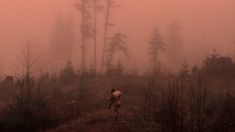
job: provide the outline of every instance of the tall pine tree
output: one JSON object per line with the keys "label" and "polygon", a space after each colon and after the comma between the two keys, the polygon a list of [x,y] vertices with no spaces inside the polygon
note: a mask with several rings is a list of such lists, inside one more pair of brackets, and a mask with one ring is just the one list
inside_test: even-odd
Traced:
{"label": "tall pine tree", "polygon": [[149,41],[149,47],[150,63],[152,68],[152,72],[155,74],[156,72],[160,70],[160,66],[161,64],[159,60],[159,54],[164,51],[165,47],[165,45],[164,41],[162,37],[159,33],[159,29],[160,28],[156,27],[153,32],[152,37]]}

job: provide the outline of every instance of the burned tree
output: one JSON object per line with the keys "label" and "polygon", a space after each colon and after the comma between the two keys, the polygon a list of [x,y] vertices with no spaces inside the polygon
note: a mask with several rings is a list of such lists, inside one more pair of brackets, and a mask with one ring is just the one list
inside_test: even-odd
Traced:
{"label": "burned tree", "polygon": [[153,32],[152,37],[149,42],[149,47],[150,63],[152,68],[152,72],[155,74],[156,72],[160,70],[160,66],[161,64],[159,60],[159,54],[164,51],[165,47],[165,45],[164,41],[162,37],[159,33],[159,29],[160,28],[156,27]]}
{"label": "burned tree", "polygon": [[93,5],[93,9],[94,15],[93,13],[94,23],[93,21],[94,25],[94,70],[96,74],[97,68],[97,18],[98,12],[103,10],[103,6],[99,4],[101,0],[92,0]]}
{"label": "burned tree", "polygon": [[19,93],[16,95],[14,97],[4,121],[3,122],[7,124],[4,129],[8,131],[35,131],[39,129],[41,129],[49,126],[46,124],[53,124],[53,118],[50,109],[46,100],[46,99],[41,92],[43,78],[34,76],[38,74],[35,69],[39,64],[38,65],[39,59],[41,57],[34,56],[32,49],[30,48],[30,44],[28,43],[26,48],[23,52],[19,67],[23,70],[19,72],[16,83],[15,87],[19,89]]}
{"label": "burned tree", "polygon": [[[166,39],[167,45],[166,50],[166,54],[168,58],[169,63],[170,65],[174,64],[174,67],[170,67],[175,70],[177,70],[175,69],[180,68],[180,64],[179,62],[183,62],[182,56],[184,55],[183,42],[183,40],[180,26],[178,22],[179,21],[174,21],[170,23],[168,27],[168,33]],[[179,64],[179,65],[175,65],[178,64]]]}
{"label": "burned tree", "polygon": [[91,38],[93,37],[92,23],[90,9],[91,9],[90,5],[90,3],[91,5],[90,0],[80,0],[80,4],[75,4],[76,8],[80,11],[81,15],[81,23],[80,27],[81,31],[81,37],[82,45],[81,47],[82,51],[82,55],[81,70],[82,74],[85,70],[86,72],[86,65],[87,61],[86,63],[87,57],[87,41]]}
{"label": "burned tree", "polygon": [[114,58],[116,53],[119,51],[124,54],[124,55],[128,57],[129,50],[128,49],[126,45],[125,38],[126,40],[126,36],[124,34],[120,33],[116,33],[113,37],[110,38],[110,42],[107,47],[106,51],[107,57],[106,55],[107,63],[107,72],[108,74],[111,70],[112,72],[113,66],[113,62],[115,58]]}
{"label": "burned tree", "polygon": [[181,74],[183,78],[186,77],[188,77],[190,73],[189,66],[187,62],[187,60],[185,60],[182,66],[181,70]]}
{"label": "burned tree", "polygon": [[106,6],[105,17],[104,32],[104,41],[102,54],[101,67],[101,72],[103,72],[105,63],[105,52],[107,47],[108,41],[108,36],[110,27],[114,26],[115,25],[110,22],[110,17],[114,8],[118,7],[119,6],[115,4],[114,0],[106,0]]}
{"label": "burned tree", "polygon": [[72,61],[68,61],[65,67],[60,72],[59,80],[61,84],[66,85],[64,84],[69,84],[74,83],[76,77],[76,73],[72,64]]}

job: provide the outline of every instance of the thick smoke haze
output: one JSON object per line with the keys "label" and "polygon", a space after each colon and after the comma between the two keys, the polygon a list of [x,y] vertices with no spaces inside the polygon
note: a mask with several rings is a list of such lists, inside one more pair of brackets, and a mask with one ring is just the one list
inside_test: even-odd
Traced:
{"label": "thick smoke haze", "polygon": [[[172,64],[168,61],[166,56],[162,55],[161,60],[168,68],[172,68],[172,65],[177,65],[182,64],[185,58],[191,65],[200,65],[205,57],[215,49],[222,55],[233,56],[235,51],[235,46],[234,42],[235,38],[235,19],[234,15],[235,9],[235,1],[229,0],[117,0],[117,3],[121,5],[120,7],[115,9],[111,18],[112,21],[115,25],[110,33],[121,32],[128,36],[127,40],[128,46],[131,52],[130,58],[124,62],[127,67],[134,67],[143,74],[147,70],[149,61],[147,52],[149,39],[154,28],[158,26],[164,38],[167,38],[169,24],[175,21],[178,23],[183,41],[180,56],[180,61],[176,64]],[[15,63],[17,62],[17,58],[28,41],[32,43],[36,54],[42,55],[42,69],[46,71],[54,68],[55,67],[50,68],[48,64],[52,63],[54,58],[49,57],[52,52],[50,48],[51,37],[55,23],[55,18],[60,14],[66,19],[72,19],[74,24],[75,44],[72,57],[73,64],[78,68],[80,64],[80,48],[81,43],[80,38],[80,13],[74,8],[74,4],[79,1],[73,0],[16,0],[12,1],[6,0],[0,0],[0,7],[1,10],[0,15],[0,74],[14,74],[12,71],[16,70]],[[98,42],[99,59],[98,60],[100,66],[100,61],[102,42],[100,39]],[[98,28],[103,26],[102,19],[98,24]],[[102,13],[97,14],[102,17]],[[98,31],[98,35],[103,33]]]}

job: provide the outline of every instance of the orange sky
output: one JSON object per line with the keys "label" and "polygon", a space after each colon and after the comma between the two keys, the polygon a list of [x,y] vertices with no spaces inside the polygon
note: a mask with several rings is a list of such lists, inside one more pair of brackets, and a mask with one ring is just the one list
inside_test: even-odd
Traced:
{"label": "orange sky", "polygon": [[[215,48],[223,55],[232,55],[233,49],[235,52],[235,45],[232,44],[235,39],[235,18],[234,14],[235,10],[235,1],[231,0],[115,0],[122,5],[121,7],[116,9],[112,17],[113,21],[116,25],[112,32],[122,32],[128,35],[129,37],[127,41],[131,50],[131,59],[128,64],[143,72],[146,70],[148,61],[147,56],[147,47],[148,40],[154,27],[158,25],[163,34],[166,34],[166,30],[167,26],[171,21],[176,20],[180,23],[182,30],[186,52],[185,58],[192,64],[197,64],[210,52]],[[78,46],[80,41],[79,27],[79,13],[74,8],[72,4],[79,0],[16,0],[12,1],[6,0],[0,0],[0,7],[1,10],[0,15],[0,72],[6,74],[12,74],[12,69],[14,69],[14,64],[22,46],[29,40],[32,41],[40,53],[47,53],[48,46],[49,42],[50,34],[55,16],[60,13],[67,17],[73,17],[76,24],[77,37]],[[79,63],[74,58],[75,64]]]}

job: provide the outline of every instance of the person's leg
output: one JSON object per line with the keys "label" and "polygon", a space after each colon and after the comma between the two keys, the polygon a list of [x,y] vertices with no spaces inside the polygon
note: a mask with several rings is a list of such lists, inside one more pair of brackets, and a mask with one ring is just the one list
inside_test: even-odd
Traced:
{"label": "person's leg", "polygon": [[116,114],[115,119],[117,120],[119,114],[118,109],[119,111],[120,104],[116,104],[115,108],[115,112]]}
{"label": "person's leg", "polygon": [[112,100],[108,106],[108,109],[110,109],[113,103],[113,102]]}

